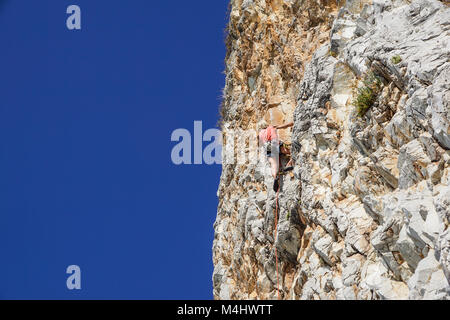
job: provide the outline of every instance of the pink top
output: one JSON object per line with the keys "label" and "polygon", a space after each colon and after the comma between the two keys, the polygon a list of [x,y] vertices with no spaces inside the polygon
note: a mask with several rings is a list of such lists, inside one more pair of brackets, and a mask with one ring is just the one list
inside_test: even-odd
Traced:
{"label": "pink top", "polygon": [[259,138],[261,142],[265,143],[271,141],[278,141],[277,129],[275,127],[271,126],[270,126],[265,129],[264,129],[259,132]]}

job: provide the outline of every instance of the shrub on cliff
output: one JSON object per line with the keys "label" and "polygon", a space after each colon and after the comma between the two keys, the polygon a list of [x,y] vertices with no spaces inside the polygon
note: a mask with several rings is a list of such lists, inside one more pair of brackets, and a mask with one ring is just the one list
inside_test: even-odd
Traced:
{"label": "shrub on cliff", "polygon": [[356,111],[358,116],[362,117],[374,103],[378,95],[381,90],[382,83],[380,79],[373,72],[369,72],[365,77],[363,81],[363,86],[357,89],[357,93],[356,97],[353,101],[353,105],[356,107]]}

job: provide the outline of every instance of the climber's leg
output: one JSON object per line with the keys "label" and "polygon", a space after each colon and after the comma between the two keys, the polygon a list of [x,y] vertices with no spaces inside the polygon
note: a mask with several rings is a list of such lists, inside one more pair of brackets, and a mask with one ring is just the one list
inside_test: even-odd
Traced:
{"label": "climber's leg", "polygon": [[279,175],[278,177],[274,179],[274,181],[273,188],[274,192],[278,192],[279,190]]}
{"label": "climber's leg", "polygon": [[280,169],[281,174],[282,173],[285,173],[293,170],[294,168],[293,163],[292,165],[292,160],[289,160],[289,161],[284,168]]}
{"label": "climber's leg", "polygon": [[280,153],[290,158],[289,159],[289,160],[285,167],[280,171],[285,172],[293,170],[293,162],[290,149],[286,144],[282,143],[280,147]]}
{"label": "climber's leg", "polygon": [[268,160],[271,166],[271,173],[274,179],[278,178],[277,177],[278,172],[279,168],[279,163],[278,159],[275,158],[277,157],[269,157]]}
{"label": "climber's leg", "polygon": [[284,154],[289,156],[291,153],[289,148],[283,143],[284,144],[281,144],[280,148],[280,152]]}
{"label": "climber's leg", "polygon": [[275,193],[276,192],[277,192],[279,188],[279,177],[278,173],[279,169],[279,161],[278,157],[269,157],[268,159],[271,166],[271,173],[274,179],[273,189]]}

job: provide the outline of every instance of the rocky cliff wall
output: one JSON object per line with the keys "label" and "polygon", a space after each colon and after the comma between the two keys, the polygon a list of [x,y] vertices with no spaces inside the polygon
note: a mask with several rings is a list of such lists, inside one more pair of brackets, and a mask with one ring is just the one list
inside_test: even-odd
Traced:
{"label": "rocky cliff wall", "polygon": [[[219,202],[213,247],[213,287],[215,299],[277,299],[277,278],[275,262],[275,247],[278,255],[278,276],[280,299],[448,299],[450,295],[450,186],[450,61],[450,8],[446,1],[360,0],[335,1],[289,0],[231,0],[228,30],[226,66],[226,82],[221,113],[224,136],[224,164],[218,192]],[[277,228],[275,233],[275,195],[267,161],[250,161],[258,147],[251,143],[238,144],[243,132],[256,132],[262,122],[278,125],[294,120],[293,128],[280,130],[282,140],[296,142],[293,146],[294,171],[282,177]],[[239,151],[249,156],[243,161],[227,161]],[[240,133],[230,139],[229,132]]]}

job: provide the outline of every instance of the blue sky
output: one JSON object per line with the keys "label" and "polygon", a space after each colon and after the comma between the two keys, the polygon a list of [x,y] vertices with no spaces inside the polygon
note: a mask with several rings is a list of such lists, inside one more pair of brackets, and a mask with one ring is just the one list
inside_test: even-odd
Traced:
{"label": "blue sky", "polygon": [[[194,120],[202,120],[204,130],[217,126],[221,89],[224,84],[224,32],[228,0],[200,1],[168,1],[44,0],[38,1],[0,0],[0,164],[0,299],[212,299],[212,245],[217,202],[216,193],[221,169],[220,165],[173,165],[169,156],[175,143],[170,141],[171,132],[178,127],[193,130]],[[66,27],[66,8],[72,4],[80,5],[82,13],[82,31],[69,31]],[[80,265],[82,289],[70,291],[66,287],[66,267],[73,264]]]}

